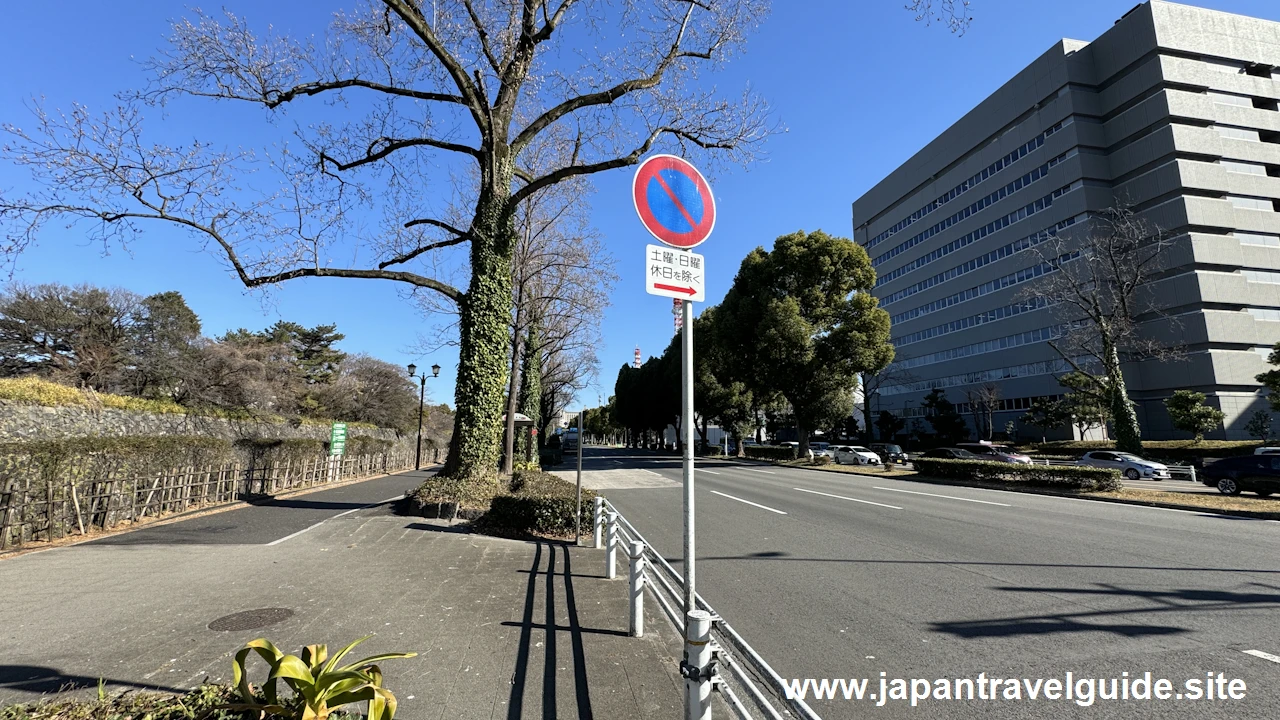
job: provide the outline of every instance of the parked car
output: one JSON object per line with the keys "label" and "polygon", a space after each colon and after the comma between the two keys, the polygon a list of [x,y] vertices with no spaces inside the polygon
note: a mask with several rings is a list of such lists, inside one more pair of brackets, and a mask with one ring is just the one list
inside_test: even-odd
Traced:
{"label": "parked car", "polygon": [[907,455],[899,445],[883,443],[877,443],[870,446],[871,450],[875,452],[887,463],[894,463],[905,464],[908,460]]}
{"label": "parked car", "polygon": [[816,457],[821,456],[825,456],[834,459],[834,453],[835,449],[827,442],[812,442],[808,445]]}
{"label": "parked car", "polygon": [[1092,451],[1084,454],[1075,464],[1082,466],[1117,469],[1129,480],[1136,480],[1143,478],[1158,480],[1168,479],[1170,475],[1168,467],[1160,463],[1144,459],[1138,456],[1127,453],[1111,451]]}
{"label": "parked car", "polygon": [[1254,455],[1226,458],[1206,465],[1198,476],[1205,485],[1215,487],[1222,493],[1228,495],[1237,495],[1244,491],[1254,492],[1260,496],[1266,497],[1280,491],[1280,456],[1264,456]]}
{"label": "parked car", "polygon": [[1254,454],[1257,455],[1273,455],[1280,454],[1280,447],[1269,446],[1267,447],[1260,447],[1255,449]]}
{"label": "parked car", "polygon": [[1009,446],[993,444],[987,441],[981,441],[977,443],[961,443],[957,446],[978,456],[978,459],[999,462],[1031,464],[1031,457],[1019,453]]}
{"label": "parked car", "polygon": [[984,459],[964,448],[946,447],[935,448],[922,453],[921,457],[927,458],[944,459],[971,460],[977,460]]}
{"label": "parked car", "polygon": [[868,448],[861,446],[838,446],[833,453],[836,464],[866,465],[878,465],[882,463],[881,457]]}

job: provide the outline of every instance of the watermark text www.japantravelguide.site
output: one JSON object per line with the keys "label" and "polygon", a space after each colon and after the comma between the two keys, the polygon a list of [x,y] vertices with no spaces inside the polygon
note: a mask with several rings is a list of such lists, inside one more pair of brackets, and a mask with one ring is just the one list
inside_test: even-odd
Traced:
{"label": "watermark text www.japantravelguide.site", "polygon": [[1223,673],[1206,672],[1204,678],[1192,677],[1179,682],[1163,678],[1153,678],[1150,672],[1132,676],[1124,671],[1119,678],[1077,677],[1070,671],[1060,678],[1005,678],[989,677],[984,673],[968,678],[890,678],[882,671],[877,682],[864,678],[799,678],[783,681],[788,699],[870,701],[881,707],[891,702],[908,702],[913,708],[923,701],[972,700],[1003,701],[1068,701],[1080,706],[1090,706],[1099,701],[1118,701],[1129,700],[1236,701],[1245,699],[1247,687],[1243,679],[1225,677]]}

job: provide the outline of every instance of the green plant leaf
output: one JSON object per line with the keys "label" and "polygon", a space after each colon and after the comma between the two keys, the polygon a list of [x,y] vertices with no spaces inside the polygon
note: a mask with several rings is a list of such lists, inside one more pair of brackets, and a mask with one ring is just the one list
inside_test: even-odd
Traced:
{"label": "green plant leaf", "polygon": [[332,671],[345,656],[359,644],[372,637],[372,633],[353,641],[343,648],[330,659],[324,668],[324,672]]}
{"label": "green plant leaf", "polygon": [[416,657],[417,653],[414,652],[410,653],[389,653],[371,656],[341,668],[343,670],[358,670],[387,659],[400,659]]}

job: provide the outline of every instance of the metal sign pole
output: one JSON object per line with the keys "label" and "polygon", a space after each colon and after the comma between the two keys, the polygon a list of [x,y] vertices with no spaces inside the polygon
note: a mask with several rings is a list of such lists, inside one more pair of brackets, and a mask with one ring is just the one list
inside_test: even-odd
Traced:
{"label": "metal sign pole", "polygon": [[685,300],[682,304],[682,415],[681,430],[683,437],[684,537],[684,610],[686,615],[696,610],[695,567],[695,520],[693,438],[693,321],[691,315],[692,302]]}
{"label": "metal sign pole", "polygon": [[577,464],[576,499],[575,530],[575,546],[580,544],[581,530],[582,476],[582,456],[584,440],[583,429],[583,417],[585,414],[585,407],[579,412],[578,421]]}

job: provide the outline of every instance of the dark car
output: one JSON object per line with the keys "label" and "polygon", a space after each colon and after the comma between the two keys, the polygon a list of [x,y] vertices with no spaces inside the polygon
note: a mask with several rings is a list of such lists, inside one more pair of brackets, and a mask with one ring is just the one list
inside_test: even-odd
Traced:
{"label": "dark car", "polygon": [[1228,495],[1237,495],[1243,491],[1250,491],[1264,497],[1280,491],[1280,456],[1272,455],[1255,455],[1226,458],[1207,465],[1198,475],[1204,484],[1218,489],[1222,493]]}
{"label": "dark car", "polygon": [[906,454],[899,445],[884,443],[875,443],[870,446],[871,450],[877,453],[886,464],[895,463],[906,463],[908,459]]}
{"label": "dark car", "polygon": [[955,448],[945,447],[932,449],[923,453],[921,457],[928,458],[968,460],[981,460],[980,456],[961,448]]}

